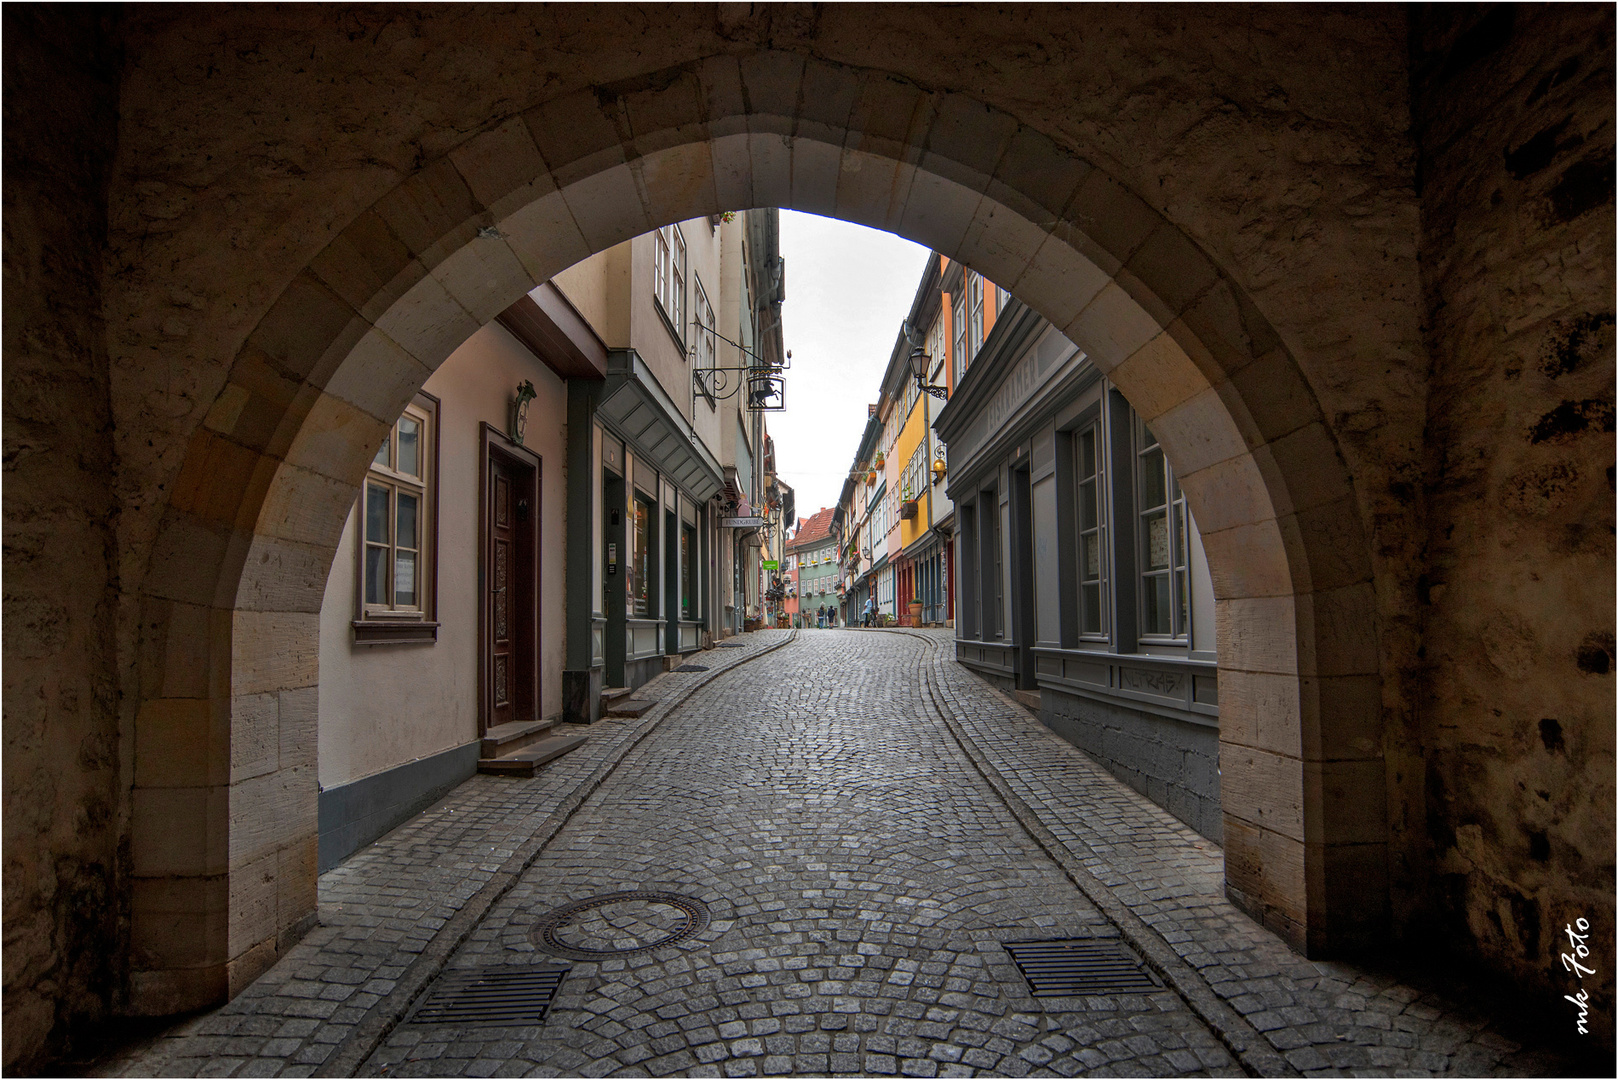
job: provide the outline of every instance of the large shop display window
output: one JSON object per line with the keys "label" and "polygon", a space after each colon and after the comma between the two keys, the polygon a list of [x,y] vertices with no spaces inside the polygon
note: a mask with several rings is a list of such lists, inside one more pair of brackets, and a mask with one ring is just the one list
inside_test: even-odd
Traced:
{"label": "large shop display window", "polygon": [[697,589],[696,558],[698,549],[696,529],[693,525],[682,525],[680,542],[681,592],[681,618],[688,621],[697,619]]}
{"label": "large shop display window", "polygon": [[650,603],[652,563],[651,526],[652,506],[637,493],[630,501],[630,519],[629,539],[631,547],[628,562],[627,584],[630,616],[637,618],[651,617]]}

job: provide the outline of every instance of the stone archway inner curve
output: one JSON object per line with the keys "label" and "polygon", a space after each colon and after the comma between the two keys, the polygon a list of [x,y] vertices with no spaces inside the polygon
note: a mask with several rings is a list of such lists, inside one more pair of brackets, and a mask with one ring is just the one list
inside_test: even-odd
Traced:
{"label": "stone archway inner curve", "polygon": [[[581,259],[667,222],[755,206],[790,207],[890,230],[965,263],[1008,288],[1082,347],[1158,434],[1202,526],[1216,588],[1227,884],[1234,899],[1296,946],[1312,953],[1352,948],[1385,919],[1387,847],[1375,604],[1370,556],[1351,479],[1297,361],[1239,286],[1184,233],[1103,170],[1015,120],[962,95],[930,94],[878,72],[822,67],[818,94],[804,94],[805,62],[785,53],[723,58],[549,102],[490,126],[423,168],[360,214],[295,277],[235,356],[227,384],[191,442],[145,584],[147,623],[163,622],[176,574],[211,574],[213,603],[199,626],[167,626],[165,669],[192,665],[205,696],[148,695],[137,718],[137,741],[201,728],[210,756],[135,780],[132,984],[148,1011],[179,1011],[233,994],[262,971],[313,921],[316,871],[314,740],[319,605],[342,525],[382,434],[435,368],[465,339],[528,290]],[[840,119],[816,112],[823,100],[843,101]]]}

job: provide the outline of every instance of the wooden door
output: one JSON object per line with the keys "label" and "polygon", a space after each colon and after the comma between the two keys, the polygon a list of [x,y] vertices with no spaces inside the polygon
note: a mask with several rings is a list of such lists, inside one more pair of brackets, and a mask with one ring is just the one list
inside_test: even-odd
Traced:
{"label": "wooden door", "polygon": [[512,588],[515,565],[516,526],[510,469],[496,457],[489,462],[491,563],[489,576],[491,617],[489,641],[490,685],[490,707],[488,726],[495,726],[513,720],[513,647]]}
{"label": "wooden door", "polygon": [[484,730],[507,722],[536,720],[537,686],[537,470],[494,449],[486,458],[484,594]]}

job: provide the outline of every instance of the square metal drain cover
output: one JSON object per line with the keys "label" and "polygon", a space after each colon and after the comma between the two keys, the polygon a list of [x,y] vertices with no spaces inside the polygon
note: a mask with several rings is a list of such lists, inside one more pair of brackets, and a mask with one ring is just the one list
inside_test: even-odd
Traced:
{"label": "square metal drain cover", "polygon": [[1120,940],[1108,938],[1085,938],[1060,940],[1002,943],[1028,982],[1034,997],[1079,996],[1155,992],[1163,988],[1161,983]]}
{"label": "square metal drain cover", "polygon": [[452,971],[442,976],[428,997],[409,1018],[408,1023],[427,1024],[532,1025],[542,1021],[564,977],[570,969],[566,967],[507,967]]}
{"label": "square metal drain cover", "polygon": [[708,667],[692,663],[685,663],[673,669],[676,672],[700,672],[709,671]]}

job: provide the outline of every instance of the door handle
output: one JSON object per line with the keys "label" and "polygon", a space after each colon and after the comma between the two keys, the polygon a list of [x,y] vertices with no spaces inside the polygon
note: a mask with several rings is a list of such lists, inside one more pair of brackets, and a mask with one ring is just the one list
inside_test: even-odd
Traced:
{"label": "door handle", "polygon": [[491,594],[497,594],[505,592],[507,588],[506,586],[502,586],[498,588],[491,589]]}

